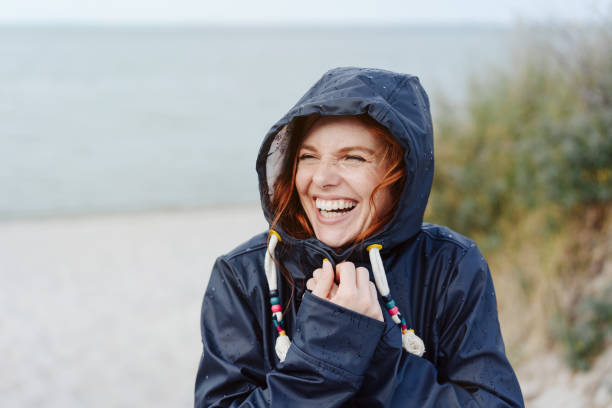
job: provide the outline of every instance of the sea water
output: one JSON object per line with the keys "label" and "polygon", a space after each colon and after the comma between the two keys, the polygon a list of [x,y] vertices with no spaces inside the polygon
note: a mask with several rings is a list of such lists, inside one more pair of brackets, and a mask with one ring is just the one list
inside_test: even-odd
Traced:
{"label": "sea water", "polygon": [[252,203],[259,200],[254,162],[262,138],[266,132],[326,70],[338,66],[372,66],[418,75],[430,95],[436,120],[436,107],[443,99],[459,107],[467,100],[469,79],[508,65],[512,55],[513,29],[488,26],[421,26],[363,27],[50,26],[0,26],[0,219],[42,216],[186,208]]}

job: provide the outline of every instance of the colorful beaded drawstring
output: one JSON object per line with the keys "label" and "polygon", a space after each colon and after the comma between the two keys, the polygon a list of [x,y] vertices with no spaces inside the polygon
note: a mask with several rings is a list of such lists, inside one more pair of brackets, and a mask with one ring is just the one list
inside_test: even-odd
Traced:
{"label": "colorful beaded drawstring", "polygon": [[279,294],[277,287],[277,280],[276,265],[273,256],[275,248],[278,242],[282,240],[279,234],[274,230],[270,230],[268,247],[265,255],[264,264],[265,271],[270,291],[270,300],[273,323],[278,333],[278,337],[276,341],[275,348],[276,353],[280,361],[284,361],[288,350],[291,344],[290,340],[283,328],[284,323]]}
{"label": "colorful beaded drawstring", "polygon": [[369,253],[374,279],[379,292],[385,303],[388,312],[392,319],[398,326],[401,330],[402,336],[402,344],[405,350],[418,356],[422,356],[425,351],[424,342],[415,334],[413,329],[408,329],[405,320],[391,296],[382,260],[379,252],[383,246],[379,244],[371,244],[366,249]]}
{"label": "colorful beaded drawstring", "polygon": [[279,334],[279,336],[286,336],[286,333],[283,328],[284,322],[282,319],[282,308],[280,304],[280,299],[278,294],[278,290],[270,290],[270,300],[272,315],[273,323]]}
{"label": "colorful beaded drawstring", "polygon": [[[379,244],[373,244],[366,248],[369,253],[374,279],[379,292],[385,303],[388,312],[394,322],[400,327],[402,334],[402,344],[404,349],[409,352],[418,356],[422,356],[425,351],[424,343],[415,333],[413,329],[408,329],[405,320],[391,296],[382,260],[379,252],[383,246]],[[275,230],[270,230],[268,247],[265,255],[264,264],[265,271],[270,291],[270,301],[273,323],[278,333],[278,335],[275,346],[275,351],[281,362],[285,360],[286,356],[291,344],[291,342],[283,327],[284,324],[281,304],[277,284],[277,275],[276,265],[273,256],[275,248],[278,242],[282,240],[279,234]]]}

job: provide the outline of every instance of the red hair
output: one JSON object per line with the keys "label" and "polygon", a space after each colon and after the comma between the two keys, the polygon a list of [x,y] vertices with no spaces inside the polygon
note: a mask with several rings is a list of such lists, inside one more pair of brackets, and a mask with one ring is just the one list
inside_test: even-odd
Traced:
{"label": "red hair", "polygon": [[[289,144],[282,165],[282,169],[274,186],[274,193],[270,204],[273,217],[271,228],[273,229],[278,225],[287,233],[293,237],[302,239],[314,237],[313,229],[301,205],[295,184],[298,162],[298,153],[303,140],[310,129],[320,117],[319,115],[312,115],[308,117],[295,118],[290,125],[287,132],[290,137]],[[374,222],[357,236],[349,245],[354,245],[364,241],[369,236],[381,230],[393,217],[397,209],[406,178],[405,173],[404,150],[387,129],[366,114],[351,117],[357,119],[376,137],[381,139],[384,146],[382,163],[386,165],[386,171],[381,181],[374,189],[370,197],[370,204],[376,213],[374,198],[377,192],[387,188],[390,190],[392,201],[389,211],[376,217]]]}

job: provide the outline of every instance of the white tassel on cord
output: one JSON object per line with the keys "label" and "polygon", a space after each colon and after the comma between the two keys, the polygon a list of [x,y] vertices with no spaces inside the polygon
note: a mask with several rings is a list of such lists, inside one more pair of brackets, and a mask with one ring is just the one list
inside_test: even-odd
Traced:
{"label": "white tassel on cord", "polygon": [[[280,239],[279,234],[272,230],[270,232],[268,248],[267,249],[264,260],[264,267],[270,291],[277,291],[277,274],[276,265],[273,256],[276,245]],[[281,362],[285,360],[286,356],[291,344],[289,337],[285,334],[279,334],[275,344],[275,351]],[[275,312],[274,315],[279,323],[280,324],[283,316],[281,312]]]}
{"label": "white tassel on cord", "polygon": [[[375,283],[381,296],[384,297],[388,296],[390,292],[382,259],[379,252],[382,246],[378,244],[368,246],[369,256],[372,267]],[[402,344],[404,349],[410,353],[420,356],[424,354],[425,350],[424,341],[416,335],[412,329],[410,329],[403,333],[402,334]],[[392,319],[396,324],[401,325],[401,321],[399,313],[391,316]]]}
{"label": "white tassel on cord", "polygon": [[291,341],[287,335],[279,335],[277,338],[275,346],[275,350],[278,357],[281,362],[285,360],[287,353],[291,345]]}
{"label": "white tassel on cord", "polygon": [[424,341],[416,335],[412,329],[409,329],[407,332],[402,334],[402,344],[405,350],[420,357],[424,354],[425,350]]}

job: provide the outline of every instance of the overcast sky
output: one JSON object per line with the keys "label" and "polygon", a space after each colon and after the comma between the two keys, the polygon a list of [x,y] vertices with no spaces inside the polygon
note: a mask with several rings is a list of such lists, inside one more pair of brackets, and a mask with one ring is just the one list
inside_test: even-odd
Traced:
{"label": "overcast sky", "polygon": [[225,0],[211,1],[207,0],[0,0],[0,22],[39,22],[43,21],[90,22],[108,22],[112,23],[131,22],[204,22],[257,24],[262,23],[382,23],[386,22],[415,23],[448,22],[452,23],[475,22],[513,23],[519,20],[587,20],[605,12],[610,16],[612,0],[399,0]]}

